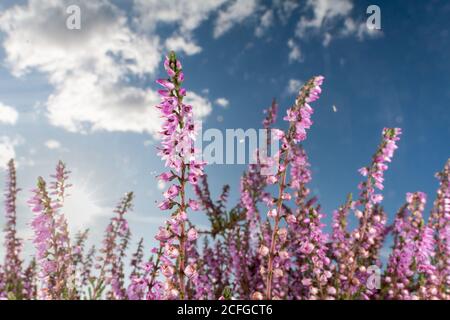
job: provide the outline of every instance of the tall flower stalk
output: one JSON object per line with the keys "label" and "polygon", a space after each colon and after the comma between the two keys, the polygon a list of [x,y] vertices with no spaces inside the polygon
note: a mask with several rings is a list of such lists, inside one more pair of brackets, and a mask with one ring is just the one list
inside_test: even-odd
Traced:
{"label": "tall flower stalk", "polygon": [[307,82],[300,91],[295,103],[291,108],[287,110],[287,114],[283,119],[289,122],[289,127],[286,134],[280,132],[279,137],[281,141],[281,149],[278,155],[274,155],[278,162],[278,166],[276,174],[268,177],[268,181],[272,183],[278,183],[278,197],[274,203],[274,208],[269,209],[268,217],[274,220],[268,255],[267,275],[266,286],[266,298],[271,300],[272,296],[273,267],[276,256],[275,251],[278,239],[283,238],[283,232],[280,233],[279,224],[283,214],[282,209],[284,200],[289,200],[290,194],[285,192],[286,186],[286,177],[287,169],[291,161],[292,154],[291,151],[295,144],[305,140],[307,136],[306,130],[310,128],[312,124],[311,117],[313,110],[309,103],[316,101],[321,93],[321,87],[324,78],[318,75]]}
{"label": "tall flower stalk", "polygon": [[16,170],[14,160],[11,159],[8,163],[8,169],[6,178],[5,195],[5,218],[6,222],[4,231],[5,233],[5,243],[6,251],[3,269],[4,275],[4,290],[10,297],[14,297],[16,299],[20,299],[23,293],[22,264],[21,254],[22,246],[22,240],[17,235],[17,210],[16,206],[17,194],[20,191],[17,187]]}
{"label": "tall flower stalk", "polygon": [[110,221],[106,229],[102,248],[100,251],[101,255],[97,259],[97,263],[95,266],[98,271],[98,275],[92,283],[92,287],[89,291],[91,299],[101,299],[105,292],[107,298],[117,300],[124,299],[126,295],[124,287],[123,259],[130,235],[128,224],[125,215],[132,209],[133,193],[128,191],[123,197],[120,202],[116,207],[114,211],[115,215]]}
{"label": "tall flower stalk", "polygon": [[172,213],[170,219],[166,221],[165,227],[161,228],[157,237],[165,251],[161,257],[161,271],[166,278],[165,291],[165,297],[172,299],[189,299],[189,286],[195,285],[197,274],[197,267],[195,262],[189,262],[187,249],[191,242],[197,240],[198,234],[195,228],[187,229],[188,223],[187,211],[191,205],[186,196],[186,188],[188,184],[195,186],[202,175],[205,163],[195,158],[196,150],[194,149],[195,127],[193,116],[193,107],[184,103],[183,100],[186,95],[186,90],[182,86],[184,75],[181,64],[173,51],[165,59],[164,66],[168,75],[168,79],[161,79],[156,82],[165,88],[159,91],[162,101],[157,107],[164,121],[161,132],[162,139],[158,154],[165,162],[168,171],[159,176],[163,182],[173,182],[164,194],[165,200],[158,206],[162,210],[175,209]]}
{"label": "tall flower stalk", "polygon": [[435,241],[436,249],[436,254],[433,260],[437,268],[437,297],[441,299],[448,300],[450,299],[450,221],[450,159],[448,159],[443,170],[435,175],[439,180],[439,186],[431,215],[430,222],[434,232],[433,236]]}
{"label": "tall flower stalk", "polygon": [[[37,187],[31,191],[35,194],[28,202],[32,209],[34,216],[32,223],[32,227],[34,231],[34,237],[33,242],[36,248],[36,260],[40,268],[38,275],[40,280],[39,289],[39,297],[43,299],[65,299],[74,298],[74,274],[72,268],[72,258],[70,240],[68,232],[67,223],[61,210],[67,187],[66,181],[68,177],[68,172],[62,162],[59,162],[56,169],[55,180],[50,187],[51,193],[48,190],[45,180],[41,177],[38,178]],[[56,198],[50,197],[52,193]]]}
{"label": "tall flower stalk", "polygon": [[367,298],[372,294],[370,290],[365,292],[369,266],[374,264],[372,249],[382,242],[386,234],[384,228],[386,221],[386,217],[380,210],[379,205],[383,198],[382,194],[376,192],[377,188],[380,191],[384,189],[384,173],[388,168],[387,163],[391,162],[395,151],[397,148],[397,142],[402,132],[400,128],[384,128],[382,134],[382,140],[369,166],[359,169],[360,174],[368,179],[359,184],[358,188],[361,190],[359,199],[352,204],[355,214],[359,221],[359,226],[350,234],[350,249],[345,256],[341,256],[338,265],[340,267],[341,279],[343,282],[341,289],[345,298],[360,297]]}

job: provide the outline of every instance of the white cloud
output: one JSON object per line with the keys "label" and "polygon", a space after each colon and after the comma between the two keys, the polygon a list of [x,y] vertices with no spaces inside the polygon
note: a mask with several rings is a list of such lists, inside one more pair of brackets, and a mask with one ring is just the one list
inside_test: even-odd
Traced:
{"label": "white cloud", "polygon": [[299,62],[303,61],[303,58],[301,50],[299,46],[295,43],[293,39],[289,39],[287,43],[288,46],[290,50],[288,58],[289,58],[289,62]]}
{"label": "white cloud", "polygon": [[156,141],[152,140],[145,140],[143,143],[145,147],[151,146],[155,144],[153,143]]}
{"label": "white cloud", "polygon": [[60,142],[56,140],[50,139],[45,142],[45,145],[47,148],[52,150],[59,149],[61,148],[61,144]]}
{"label": "white cloud", "polygon": [[198,53],[202,51],[202,48],[200,47],[192,41],[186,39],[180,36],[175,36],[168,38],[165,42],[166,47],[169,51],[172,50],[176,52],[182,51],[186,53],[188,55],[193,55]]}
{"label": "white cloud", "polygon": [[[1,28],[6,34],[4,45],[6,53],[6,61],[17,76],[35,68],[49,74],[52,83],[59,83],[67,77],[76,74],[80,70],[92,70],[93,73],[105,75],[117,80],[128,72],[141,75],[154,71],[160,60],[158,48],[159,38],[155,37],[151,38],[136,34],[127,26],[125,14],[107,1],[71,1],[67,0],[42,2],[38,0],[30,0],[27,6],[16,6],[7,10],[0,16]],[[70,30],[65,27],[65,21],[66,17],[65,8],[75,2],[81,7],[82,17],[81,30]]]}
{"label": "white cloud", "polygon": [[15,152],[15,148],[14,148],[17,143],[17,141],[13,140],[10,138],[6,136],[0,136],[0,168],[1,168],[5,169],[9,160],[15,158],[16,154]]}
{"label": "white cloud", "polygon": [[291,16],[299,6],[299,4],[297,0],[274,0],[272,5],[276,8],[277,15],[282,23],[286,24]]}
{"label": "white cloud", "polygon": [[[125,132],[129,131],[136,132],[146,132],[156,135],[160,128],[160,117],[157,109],[153,107],[158,104],[160,100],[157,92],[147,91],[133,87],[124,87],[119,84],[104,81],[101,86],[97,85],[98,77],[90,73],[67,81],[67,85],[62,88],[49,98],[48,103],[49,118],[53,124],[60,126],[69,131],[86,133],[90,131],[112,131]],[[196,117],[203,118],[211,112],[211,102],[193,92],[188,92],[185,102],[190,104],[194,107]]]}
{"label": "white cloud", "polygon": [[199,121],[202,117],[203,118],[209,114],[212,110],[212,106],[210,101],[207,99],[197,94],[192,92],[188,93],[184,100],[183,101],[187,104],[192,105],[194,109],[195,116]]}
{"label": "white cloud", "polygon": [[273,25],[274,21],[274,14],[272,10],[267,10],[260,18],[260,22],[259,24],[255,30],[255,35],[258,37],[262,37],[271,26]]}
{"label": "white cloud", "polygon": [[0,102],[0,123],[10,124],[12,125],[16,123],[18,118],[18,112],[12,107],[6,105]]}
{"label": "white cloud", "polygon": [[68,78],[63,85],[54,92],[48,99],[48,115],[52,124],[62,127],[71,132],[87,133],[91,131],[121,131],[144,132],[155,133],[159,126],[159,119],[157,111],[154,107],[159,101],[157,93],[134,87],[123,86],[119,83],[102,78],[94,74],[84,73],[77,76]]}
{"label": "white cloud", "polygon": [[382,34],[376,30],[373,31],[368,29],[365,22],[356,22],[351,16],[352,11],[354,6],[352,0],[335,0],[331,1],[325,0],[308,0],[306,4],[306,9],[312,11],[312,17],[301,16],[296,28],[296,37],[303,38],[313,33],[320,34],[323,38],[322,43],[325,47],[329,45],[335,35],[336,36],[344,37],[355,36],[361,40],[366,36],[374,37]]}
{"label": "white cloud", "polygon": [[366,22],[357,22],[353,19],[350,17],[344,20],[344,27],[340,33],[344,36],[356,35],[356,37],[360,40],[362,40],[367,37],[371,37],[374,38],[382,35],[382,31],[381,30],[371,29],[367,28]]}
{"label": "white cloud", "polygon": [[327,47],[331,41],[332,39],[332,37],[330,33],[326,32],[324,35],[324,37],[322,43],[324,47]]}
{"label": "white cloud", "polygon": [[297,94],[301,88],[302,84],[303,86],[303,81],[296,79],[290,79],[288,82],[287,88],[287,93],[290,94]]}
{"label": "white cloud", "polygon": [[221,97],[219,99],[218,97],[215,101],[216,104],[224,108],[228,107],[229,105],[229,100],[225,99],[227,98]]}
{"label": "white cloud", "polygon": [[230,5],[225,9],[220,11],[218,15],[216,22],[215,20],[214,33],[213,31],[214,38],[218,38],[230,30],[234,25],[242,23],[245,19],[249,17],[256,11],[257,7],[257,0],[236,0]]}
{"label": "white cloud", "polygon": [[191,1],[181,0],[162,1],[160,0],[135,0],[135,10],[139,16],[139,25],[147,30],[153,30],[160,24],[173,24],[177,25],[181,33],[190,33],[194,30],[199,27],[202,22],[208,19],[212,12],[216,11],[225,3],[230,0],[204,0],[200,1],[196,0]]}
{"label": "white cloud", "polygon": [[19,167],[33,167],[36,165],[36,161],[35,163],[34,159],[22,156],[17,158],[16,159],[16,166]]}
{"label": "white cloud", "polygon": [[[48,118],[52,124],[72,132],[115,131],[145,132],[156,135],[161,120],[153,107],[160,101],[155,91],[144,89],[137,85],[131,85],[129,79],[153,79],[161,61],[162,51],[159,37],[153,32],[145,33],[133,30],[127,22],[127,15],[107,0],[101,1],[48,1],[30,0],[27,6],[16,6],[0,14],[0,30],[5,31],[4,44],[7,65],[17,77],[31,70],[38,70],[48,75],[49,81],[54,87],[54,91],[48,98],[46,105]],[[65,27],[65,7],[75,3],[81,7],[82,17],[81,30],[70,30]],[[191,92],[189,94],[196,104],[197,115],[206,116],[210,110],[210,102]],[[178,47],[189,54],[201,49],[181,39],[175,39]],[[185,28],[191,28],[197,23],[182,22]]]}
{"label": "white cloud", "polygon": [[322,28],[325,24],[338,17],[345,17],[352,11],[353,5],[350,0],[336,0],[332,1],[324,0],[308,0],[306,6],[308,8],[312,9],[313,13],[313,17],[309,19],[304,16],[302,16],[297,26],[296,32],[301,38],[304,34],[307,29],[318,29]]}

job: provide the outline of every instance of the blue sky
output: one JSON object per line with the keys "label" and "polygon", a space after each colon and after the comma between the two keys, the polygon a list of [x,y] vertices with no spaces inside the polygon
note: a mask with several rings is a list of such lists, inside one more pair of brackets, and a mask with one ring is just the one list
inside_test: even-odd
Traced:
{"label": "blue sky", "polygon": [[[328,215],[343,202],[348,192],[355,192],[360,178],[356,170],[368,163],[379,141],[382,127],[399,126],[404,132],[392,165],[386,175],[385,207],[391,216],[404,201],[406,192],[422,190],[433,200],[437,184],[434,173],[440,170],[450,155],[450,64],[448,60],[450,49],[450,4],[446,1],[353,1],[349,0],[267,1],[258,0],[150,1],[71,1],[5,0],[0,5],[0,160],[5,163],[11,156],[18,160],[19,183],[21,188],[19,220],[22,237],[30,238],[30,230],[26,224],[32,216],[25,204],[38,175],[48,177],[59,159],[64,160],[72,171],[73,188],[65,211],[74,230],[89,227],[94,241],[100,239],[113,207],[125,191],[136,192],[135,210],[129,217],[135,243],[143,235],[149,249],[156,229],[165,217],[154,205],[163,197],[154,176],[162,170],[162,164],[156,156],[154,136],[160,122],[153,107],[157,102],[155,79],[163,75],[162,58],[169,49],[176,49],[183,62],[191,100],[206,129],[261,128],[262,110],[276,97],[282,113],[292,104],[301,82],[321,73],[326,78],[321,99],[315,104],[314,125],[305,144],[313,170],[312,191],[318,195],[325,211]],[[245,165],[211,165],[207,170],[213,195],[225,184],[231,185],[231,205],[237,201],[239,194],[239,179]],[[366,26],[366,7],[376,3],[381,9],[381,31],[369,31]],[[72,3],[81,7],[81,30],[67,30],[65,10]],[[192,218],[202,225],[206,221],[198,212]]]}

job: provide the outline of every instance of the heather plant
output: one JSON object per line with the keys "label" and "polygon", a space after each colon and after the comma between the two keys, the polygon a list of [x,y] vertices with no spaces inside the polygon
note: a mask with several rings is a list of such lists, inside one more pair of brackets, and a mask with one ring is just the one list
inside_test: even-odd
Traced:
{"label": "heather plant", "polygon": [[11,159],[8,164],[8,170],[5,189],[5,211],[6,225],[4,230],[5,234],[5,241],[4,245],[6,250],[5,258],[2,270],[2,282],[1,280],[2,291],[0,297],[5,297],[5,293],[8,297],[15,298],[21,298],[23,294],[23,290],[22,267],[23,262],[21,257],[22,241],[17,235],[17,212],[16,207],[17,193],[20,191],[17,187],[15,163]]}
{"label": "heather plant", "polygon": [[[40,176],[28,202],[33,213],[32,226],[35,251],[33,259],[26,259],[22,252],[23,241],[18,237],[17,221],[20,217],[16,203],[18,191],[14,161],[9,161],[5,192],[5,259],[0,268],[0,299],[110,299],[114,300],[203,299],[293,299],[297,300],[312,299],[435,299],[450,300],[450,158],[437,176],[439,186],[429,216],[426,212],[427,195],[419,191],[407,193],[405,204],[398,210],[392,222],[382,204],[385,173],[394,157],[402,132],[400,128],[385,128],[381,133],[381,141],[368,165],[358,170],[363,178],[357,195],[349,194],[341,206],[332,213],[329,233],[324,222],[326,215],[318,199],[311,191],[312,171],[306,148],[302,144],[307,138],[324,80],[322,76],[313,77],[300,88],[298,96],[283,118],[286,130],[274,128],[280,107],[274,99],[265,113],[263,128],[267,131],[266,140],[254,154],[257,160],[248,166],[238,182],[240,196],[236,204],[229,204],[230,185],[224,185],[217,198],[213,198],[206,173],[207,167],[195,145],[197,126],[194,120],[196,107],[185,103],[184,75],[182,65],[173,51],[163,61],[168,77],[159,80],[161,101],[156,107],[162,119],[158,154],[164,162],[165,171],[157,176],[167,187],[153,214],[166,214],[167,218],[155,236],[157,245],[147,252],[145,240],[141,238],[130,255],[129,248],[132,239],[127,217],[133,206],[133,193],[126,193],[115,209],[105,231],[104,239],[100,246],[88,246],[89,232],[84,229],[71,238],[64,210],[70,173],[63,162],[58,163],[49,183]],[[202,212],[209,222],[209,226],[200,228],[192,223],[192,211]],[[268,155],[267,150],[274,139],[282,146],[273,154]],[[380,258],[389,243],[391,247],[387,260]]]}
{"label": "heather plant", "polygon": [[124,284],[124,262],[125,252],[127,248],[130,237],[130,232],[127,221],[124,217],[126,213],[130,211],[132,207],[133,193],[129,191],[122,199],[116,207],[114,211],[115,215],[110,221],[105,231],[105,236],[103,242],[103,246],[100,250],[100,256],[96,257],[97,263],[95,267],[98,271],[98,276],[90,278],[91,286],[89,289],[89,299],[99,299],[103,297],[110,299],[119,300],[124,299],[126,294]]}

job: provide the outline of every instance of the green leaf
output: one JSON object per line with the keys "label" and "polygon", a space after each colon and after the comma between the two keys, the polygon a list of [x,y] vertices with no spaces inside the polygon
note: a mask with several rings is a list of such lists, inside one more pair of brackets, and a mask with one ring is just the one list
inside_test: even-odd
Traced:
{"label": "green leaf", "polygon": [[222,297],[223,296],[225,300],[231,300],[232,296],[232,292],[231,288],[227,286],[228,287],[225,287],[222,293]]}

